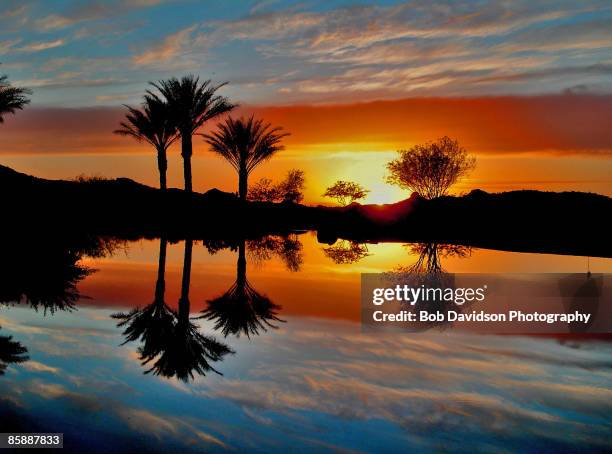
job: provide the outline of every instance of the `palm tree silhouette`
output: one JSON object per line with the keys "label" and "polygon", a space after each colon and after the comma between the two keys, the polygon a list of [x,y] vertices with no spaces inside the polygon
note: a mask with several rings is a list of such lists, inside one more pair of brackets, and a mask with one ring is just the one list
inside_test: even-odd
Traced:
{"label": "palm tree silhouette", "polygon": [[242,117],[236,120],[230,117],[223,123],[218,124],[218,131],[203,136],[213,152],[217,153],[229,162],[238,173],[239,181],[239,196],[241,200],[246,200],[248,189],[248,177],[251,171],[261,163],[269,159],[277,152],[283,150],[284,146],[280,145],[280,140],[290,134],[281,132],[282,128],[278,127],[274,128],[269,123],[265,123],[261,120],[255,120],[252,115],[248,120]]}
{"label": "palm tree silhouette", "polygon": [[28,360],[27,352],[27,348],[21,345],[21,343],[12,340],[12,336],[0,336],[0,376],[4,374],[9,364],[14,363],[22,363]]}
{"label": "palm tree silhouette", "polygon": [[13,114],[17,110],[23,109],[30,101],[27,96],[31,91],[27,89],[13,86],[9,83],[6,75],[2,75],[0,78],[0,123],[4,123],[4,115],[9,114]]}
{"label": "palm tree silhouette", "polygon": [[[236,106],[230,103],[227,98],[216,94],[217,90],[226,84],[213,85],[210,80],[201,81],[195,75],[187,75],[180,79],[172,78],[165,80],[161,80],[156,83],[149,83],[162,94],[168,104],[171,116],[177,127],[181,137],[181,154],[183,159],[184,169],[185,190],[192,193],[192,172],[191,168],[192,146],[192,136],[205,122],[229,111]],[[155,93],[148,90],[148,96],[157,97]]]}
{"label": "palm tree silhouette", "polygon": [[281,307],[275,304],[267,297],[257,292],[248,282],[246,274],[246,265],[245,242],[243,239],[238,246],[237,275],[235,283],[222,295],[207,302],[207,308],[202,313],[201,318],[215,322],[214,329],[221,330],[225,337],[231,334],[240,337],[241,333],[247,336],[260,334],[260,330],[267,331],[267,328],[277,328],[273,322],[285,322],[276,316]]}
{"label": "palm tree silhouette", "polygon": [[126,114],[126,120],[120,123],[121,128],[114,131],[117,134],[132,137],[139,141],[144,141],[154,146],[157,152],[157,160],[160,179],[160,188],[165,191],[167,187],[166,179],[167,167],[167,150],[172,143],[178,138],[178,131],[171,117],[169,108],[167,103],[157,97],[149,95],[145,95],[141,110],[125,105],[128,110]]}

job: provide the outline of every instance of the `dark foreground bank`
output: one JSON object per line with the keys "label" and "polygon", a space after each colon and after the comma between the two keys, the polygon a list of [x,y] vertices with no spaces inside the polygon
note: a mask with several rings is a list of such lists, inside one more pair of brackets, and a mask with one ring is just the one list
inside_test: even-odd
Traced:
{"label": "dark foreground bank", "polygon": [[477,190],[460,197],[443,197],[428,201],[415,195],[399,203],[384,205],[351,205],[343,208],[313,207],[296,204],[280,204],[240,201],[235,195],[214,189],[202,194],[173,189],[163,192],[128,179],[79,181],[45,180],[16,172],[0,165],[0,188],[2,192],[4,229],[24,229],[46,232],[54,231],[98,234],[129,238],[165,236],[180,238],[210,238],[247,237],[298,230],[316,230],[320,241],[330,243],[340,238],[364,242],[381,242],[386,241],[455,243],[494,249],[612,257],[612,246],[606,221],[612,213],[612,198],[592,193],[521,191],[492,194]]}

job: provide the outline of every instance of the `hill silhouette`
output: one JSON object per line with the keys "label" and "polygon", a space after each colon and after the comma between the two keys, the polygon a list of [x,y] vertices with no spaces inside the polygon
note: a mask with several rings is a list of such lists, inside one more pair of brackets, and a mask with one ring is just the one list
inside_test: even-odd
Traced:
{"label": "hill silhouette", "polygon": [[423,242],[432,241],[503,250],[612,257],[612,247],[606,222],[612,212],[612,199],[598,194],[574,192],[548,192],[525,190],[491,194],[477,189],[464,196],[446,196],[427,201],[414,193],[409,199],[394,204],[378,205],[352,204],[346,207],[314,207],[297,204],[241,201],[236,195],[215,189],[202,194],[173,189],[164,192],[128,179],[50,180],[34,177],[0,165],[0,190],[3,194],[3,230],[30,230],[34,233],[60,231],[64,235],[70,232],[114,236],[125,239],[166,236],[172,238],[250,238],[272,233],[284,233],[295,230],[317,230],[319,241],[331,244],[339,238],[363,242]]}

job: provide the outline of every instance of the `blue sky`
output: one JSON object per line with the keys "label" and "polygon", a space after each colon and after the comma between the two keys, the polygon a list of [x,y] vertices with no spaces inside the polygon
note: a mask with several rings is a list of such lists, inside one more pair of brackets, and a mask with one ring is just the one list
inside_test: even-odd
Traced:
{"label": "blue sky", "polygon": [[0,72],[8,74],[13,82],[33,88],[35,105],[58,106],[91,106],[114,105],[137,100],[149,80],[192,72],[217,80],[231,82],[225,92],[243,103],[274,104],[341,102],[421,96],[473,96],[507,94],[578,93],[610,93],[612,86],[612,4],[608,1],[565,1],[485,2],[461,0],[455,2],[397,1],[360,2],[348,1],[191,1],[155,0],[59,1],[4,1],[0,7]]}

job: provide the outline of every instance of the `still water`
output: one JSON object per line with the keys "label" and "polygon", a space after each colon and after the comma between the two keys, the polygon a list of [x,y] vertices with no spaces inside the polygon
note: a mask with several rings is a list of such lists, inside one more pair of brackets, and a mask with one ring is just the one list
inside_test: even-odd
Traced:
{"label": "still water", "polygon": [[333,247],[319,244],[312,233],[283,237],[241,242],[167,242],[158,239],[129,242],[110,241],[92,248],[32,248],[28,257],[3,257],[0,302],[0,432],[64,432],[64,447],[74,451],[230,451],[341,450],[362,452],[454,450],[490,452],[560,450],[567,451],[612,450],[612,344],[603,340],[591,340],[464,334],[436,329],[423,333],[363,333],[360,324],[360,273],[433,267],[450,272],[587,272],[612,272],[612,260],[604,259],[438,247],[436,257],[424,256],[420,245],[338,243]]}

